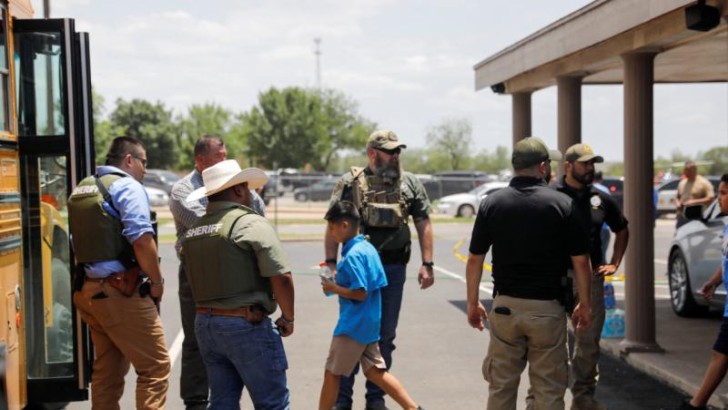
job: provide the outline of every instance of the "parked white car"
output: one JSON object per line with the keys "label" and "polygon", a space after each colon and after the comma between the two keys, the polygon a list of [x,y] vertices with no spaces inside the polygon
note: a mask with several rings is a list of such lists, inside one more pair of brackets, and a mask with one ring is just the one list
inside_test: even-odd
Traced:
{"label": "parked white car", "polygon": [[496,181],[498,182],[491,182],[480,185],[467,192],[458,194],[450,195],[440,198],[437,207],[437,212],[441,214],[447,214],[459,217],[471,217],[475,215],[482,199],[488,195],[509,185],[508,182]]}
{"label": "parked white car", "polygon": [[144,186],[150,201],[150,204],[152,207],[167,206],[169,202],[169,198],[168,194],[164,191],[158,188]]}

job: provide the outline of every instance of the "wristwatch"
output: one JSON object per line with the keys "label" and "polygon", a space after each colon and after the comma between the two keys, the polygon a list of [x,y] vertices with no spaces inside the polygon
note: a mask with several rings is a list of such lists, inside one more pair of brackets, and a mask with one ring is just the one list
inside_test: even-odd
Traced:
{"label": "wristwatch", "polygon": [[431,268],[435,267],[434,266],[434,262],[432,261],[425,261],[427,262],[423,262],[422,265],[423,266]]}

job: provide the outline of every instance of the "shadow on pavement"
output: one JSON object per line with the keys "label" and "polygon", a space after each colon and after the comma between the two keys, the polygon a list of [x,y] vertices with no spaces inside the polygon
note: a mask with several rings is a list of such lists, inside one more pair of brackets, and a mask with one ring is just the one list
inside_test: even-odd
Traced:
{"label": "shadow on pavement", "polygon": [[[600,378],[596,398],[610,409],[629,410],[670,410],[676,408],[686,396],[682,393],[638,370],[623,361],[608,354],[602,354],[599,362]],[[464,313],[466,312],[466,300],[449,300],[451,304]],[[492,305],[492,300],[482,300],[483,304],[489,312]],[[570,332],[569,339],[570,350],[573,347],[573,336]]]}

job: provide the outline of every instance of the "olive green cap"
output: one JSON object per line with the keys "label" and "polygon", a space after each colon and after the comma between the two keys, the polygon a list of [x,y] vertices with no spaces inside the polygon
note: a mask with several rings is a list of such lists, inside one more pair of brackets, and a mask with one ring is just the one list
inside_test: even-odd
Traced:
{"label": "olive green cap", "polygon": [[551,160],[556,161],[561,160],[562,157],[560,152],[556,150],[549,150],[545,143],[540,138],[534,137],[528,137],[517,142],[514,147],[512,155],[512,162],[513,168],[517,170],[531,167],[540,163],[541,162]]}

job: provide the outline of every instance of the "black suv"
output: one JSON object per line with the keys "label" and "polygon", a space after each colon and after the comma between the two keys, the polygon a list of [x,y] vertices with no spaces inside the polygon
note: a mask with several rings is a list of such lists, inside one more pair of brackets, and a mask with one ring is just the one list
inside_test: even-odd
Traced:
{"label": "black suv", "polygon": [[423,180],[423,184],[430,200],[438,199],[442,197],[454,194],[466,192],[484,183],[495,181],[494,177],[484,172],[478,171],[447,171],[433,174],[432,179]]}
{"label": "black suv", "polygon": [[623,177],[604,177],[602,183],[606,187],[607,187],[610,193],[619,206],[620,210],[623,210]]}

